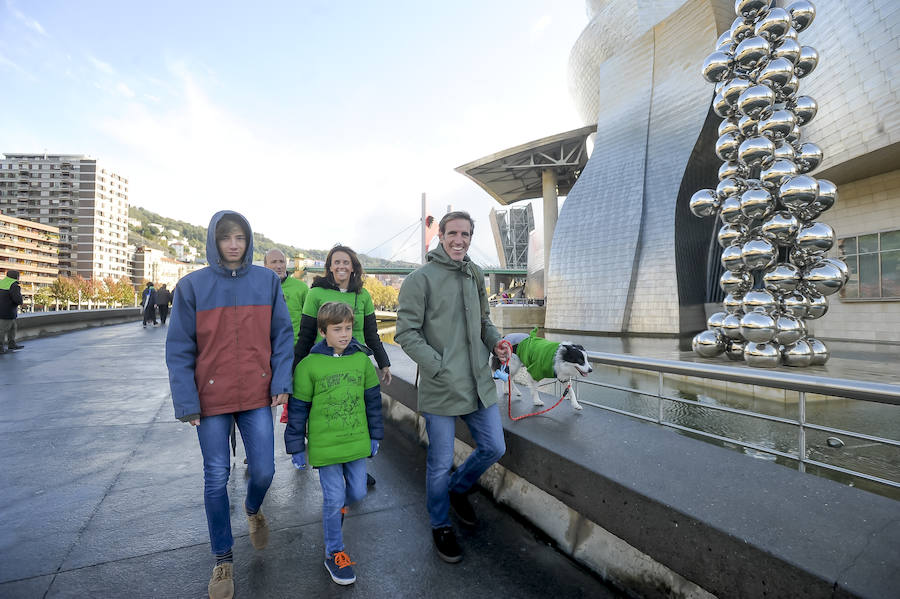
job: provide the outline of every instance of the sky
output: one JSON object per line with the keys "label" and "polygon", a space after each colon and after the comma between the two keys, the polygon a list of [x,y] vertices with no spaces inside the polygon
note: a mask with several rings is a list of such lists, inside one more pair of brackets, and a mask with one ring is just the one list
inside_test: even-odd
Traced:
{"label": "sky", "polygon": [[[490,209],[500,204],[453,168],[498,151],[583,125],[568,91],[567,67],[570,50],[588,21],[583,0],[453,0],[448,2],[297,0],[249,2],[161,0],[150,3],[113,0],[0,1],[0,153],[64,153],[89,155],[129,179],[129,204],[205,227],[214,211],[227,208],[244,213],[254,229],[280,243],[320,250],[342,242],[363,253],[389,259],[419,261],[418,235],[414,231],[421,214],[421,194],[426,192],[431,213],[440,218],[448,206],[471,213],[477,224],[469,256],[482,265],[499,263],[487,219]],[[541,216],[540,200],[534,202],[536,220]]]}

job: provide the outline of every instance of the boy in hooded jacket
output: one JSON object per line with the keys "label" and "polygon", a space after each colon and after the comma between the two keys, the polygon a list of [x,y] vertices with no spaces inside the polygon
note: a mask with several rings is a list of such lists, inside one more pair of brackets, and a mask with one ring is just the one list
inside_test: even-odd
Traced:
{"label": "boy in hooded jacket", "polygon": [[246,218],[233,211],[220,211],[213,216],[208,229],[207,252],[209,266],[183,277],[177,287],[166,342],[166,359],[176,419],[195,425],[203,458],[204,500],[212,551],[217,561],[208,587],[210,599],[230,599],[234,593],[232,560],[233,542],[227,486],[231,463],[229,439],[232,421],[240,430],[248,461],[249,477],[244,508],[247,515],[250,540],[256,550],[266,547],[270,530],[260,508],[274,475],[274,430],[271,407],[286,403],[291,386],[293,328],[278,278],[270,269],[252,265],[253,248],[252,232]]}
{"label": "boy in hooded jacket", "polygon": [[325,546],[325,566],[334,582],[341,585],[350,585],[356,580],[351,561],[345,550],[341,528],[347,507],[366,496],[366,458],[376,455],[383,433],[380,385],[375,369],[369,358],[371,351],[353,338],[354,315],[351,307],[344,302],[327,302],[318,309],[317,326],[324,339],[313,346],[308,355],[297,364],[294,374],[294,392],[288,403],[288,422],[284,435],[286,451],[292,455],[292,461],[297,469],[305,469],[307,463],[318,469],[323,495],[323,527]]}

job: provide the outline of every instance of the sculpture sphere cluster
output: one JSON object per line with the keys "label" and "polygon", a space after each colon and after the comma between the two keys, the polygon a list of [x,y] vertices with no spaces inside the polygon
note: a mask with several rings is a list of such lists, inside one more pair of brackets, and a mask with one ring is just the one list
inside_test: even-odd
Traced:
{"label": "sculpture sphere cluster", "polygon": [[702,357],[713,357],[724,353],[732,360],[744,359],[750,366],[806,366],[826,363],[830,353],[822,342],[807,335],[806,320],[819,318],[827,312],[827,296],[840,290],[850,278],[845,262],[824,255],[836,242],[833,228],[814,219],[835,204],[838,190],[832,182],[810,176],[823,160],[823,152],[816,144],[802,141],[801,127],[816,117],[817,105],[811,97],[798,95],[799,81],[814,70],[819,59],[815,49],[798,43],[798,34],[811,26],[816,8],[807,0],[798,0],[785,8],[775,7],[771,0],[736,0],[736,17],[730,29],[719,37],[716,50],[704,60],[702,75],[716,86],[712,109],[722,118],[715,153],[723,160],[716,189],[704,189],[693,194],[689,209],[698,217],[718,216],[722,223],[717,238],[722,248],[721,262],[726,269],[719,282],[726,295],[722,310],[708,319],[708,329],[693,337],[693,350]]}

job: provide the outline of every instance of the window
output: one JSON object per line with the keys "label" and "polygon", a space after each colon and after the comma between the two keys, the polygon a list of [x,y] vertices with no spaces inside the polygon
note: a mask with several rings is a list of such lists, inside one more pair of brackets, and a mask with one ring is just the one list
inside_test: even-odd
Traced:
{"label": "window", "polygon": [[847,263],[851,275],[848,283],[841,291],[839,296],[843,299],[900,299],[900,230],[845,237],[838,241],[839,256]]}

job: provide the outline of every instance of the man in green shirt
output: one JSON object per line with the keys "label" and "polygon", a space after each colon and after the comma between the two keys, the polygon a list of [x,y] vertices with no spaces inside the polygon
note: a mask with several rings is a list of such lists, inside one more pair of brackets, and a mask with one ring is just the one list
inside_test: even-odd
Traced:
{"label": "man in green shirt", "polygon": [[291,319],[294,337],[294,343],[296,344],[299,332],[303,306],[309,289],[305,282],[299,279],[287,276],[287,262],[285,254],[280,249],[270,249],[264,257],[264,266],[275,272],[281,282],[281,286]]}

